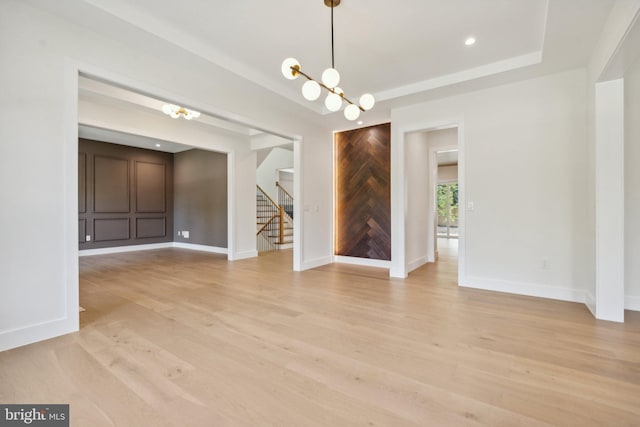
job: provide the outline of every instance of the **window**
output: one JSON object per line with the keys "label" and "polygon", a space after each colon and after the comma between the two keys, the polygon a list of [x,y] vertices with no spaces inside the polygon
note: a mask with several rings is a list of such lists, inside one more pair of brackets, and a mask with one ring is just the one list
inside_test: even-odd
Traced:
{"label": "window", "polygon": [[458,183],[453,183],[451,184],[439,184],[437,187],[437,233],[438,237],[453,238],[458,238]]}

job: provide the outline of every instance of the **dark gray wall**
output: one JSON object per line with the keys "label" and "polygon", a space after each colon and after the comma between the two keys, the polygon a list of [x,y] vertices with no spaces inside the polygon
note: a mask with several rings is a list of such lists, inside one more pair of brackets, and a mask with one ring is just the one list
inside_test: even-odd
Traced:
{"label": "dark gray wall", "polygon": [[[167,242],[173,241],[173,154],[89,140],[79,139],[78,175],[79,227],[79,249],[90,249]],[[84,239],[87,235],[91,236],[91,242]]]}
{"label": "dark gray wall", "polygon": [[[227,155],[195,149],[174,154],[174,241],[195,244],[227,248]],[[180,231],[189,231],[189,240],[177,235]]]}

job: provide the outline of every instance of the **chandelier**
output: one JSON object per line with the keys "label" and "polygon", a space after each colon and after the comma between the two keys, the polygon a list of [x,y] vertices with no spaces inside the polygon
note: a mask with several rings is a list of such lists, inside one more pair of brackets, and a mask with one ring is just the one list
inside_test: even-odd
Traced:
{"label": "chandelier", "polygon": [[173,104],[165,104],[162,108],[162,112],[168,115],[175,119],[182,117],[187,120],[191,120],[200,116],[200,112],[194,110],[190,110]]}
{"label": "chandelier", "polygon": [[335,69],[334,52],[334,35],[333,14],[334,8],[340,4],[340,0],[324,0],[324,4],[331,9],[331,68],[326,69],[323,73],[321,81],[317,81],[301,70],[300,63],[294,58],[288,58],[283,61],[281,70],[285,78],[292,80],[297,79],[300,75],[304,76],[307,80],[302,87],[302,93],[305,99],[312,101],[317,100],[320,96],[323,88],[329,92],[325,100],[325,106],[330,112],[335,112],[341,109],[344,102],[348,104],[343,111],[347,120],[355,120],[359,117],[360,113],[373,108],[375,101],[374,96],[368,93],[361,96],[357,105],[346,97],[344,92],[338,85],[340,81],[340,73]]}

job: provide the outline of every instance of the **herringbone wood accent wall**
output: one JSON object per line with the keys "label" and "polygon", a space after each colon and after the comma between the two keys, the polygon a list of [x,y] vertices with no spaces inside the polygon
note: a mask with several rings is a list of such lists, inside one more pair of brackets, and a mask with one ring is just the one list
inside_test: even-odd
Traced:
{"label": "herringbone wood accent wall", "polygon": [[336,160],[336,187],[337,203],[335,249],[337,255],[386,260],[391,260],[390,185],[390,123],[335,134]]}

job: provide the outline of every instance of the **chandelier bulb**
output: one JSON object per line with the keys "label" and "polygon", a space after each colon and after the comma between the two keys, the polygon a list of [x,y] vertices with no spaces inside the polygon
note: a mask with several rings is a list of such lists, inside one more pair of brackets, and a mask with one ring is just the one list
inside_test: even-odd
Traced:
{"label": "chandelier bulb", "polygon": [[370,110],[375,104],[375,99],[372,94],[366,93],[360,97],[360,98],[359,102],[361,107],[365,110]]}
{"label": "chandelier bulb", "polygon": [[177,110],[177,106],[176,106],[172,104],[164,104],[162,108],[163,113],[164,113],[168,115],[172,113],[172,111]]}
{"label": "chandelier bulb", "polygon": [[343,103],[341,96],[338,95],[333,93],[329,93],[326,98],[325,101],[325,105],[328,110],[332,112],[335,112],[339,110],[342,106],[342,101]]}
{"label": "chandelier bulb", "polygon": [[328,68],[323,72],[322,77],[322,81],[326,86],[330,88],[334,88],[339,84],[340,80],[340,75],[338,71],[336,69],[332,68]]}
{"label": "chandelier bulb", "polygon": [[351,121],[355,120],[359,117],[360,113],[360,109],[356,105],[352,104],[350,104],[345,108],[344,112],[345,118]]}
{"label": "chandelier bulb", "polygon": [[284,77],[290,80],[298,79],[299,73],[295,72],[292,68],[299,70],[301,68],[299,62],[294,58],[288,58],[283,61],[281,68],[282,73]]}
{"label": "chandelier bulb", "polygon": [[308,80],[302,87],[302,93],[305,99],[311,101],[315,101],[320,97],[321,93],[321,87],[316,81],[312,80]]}

